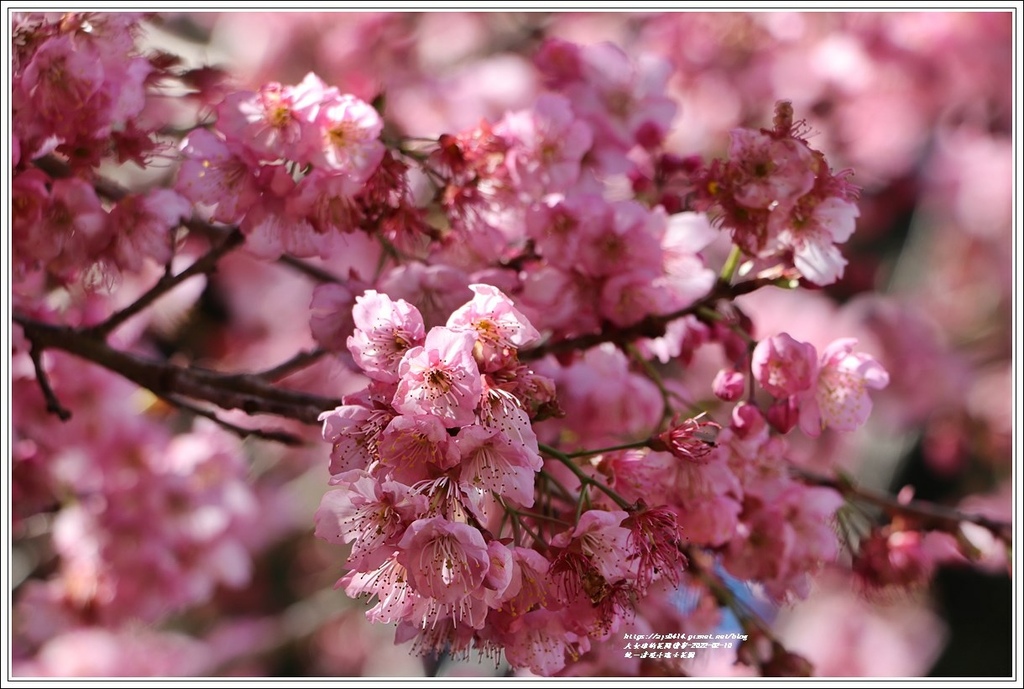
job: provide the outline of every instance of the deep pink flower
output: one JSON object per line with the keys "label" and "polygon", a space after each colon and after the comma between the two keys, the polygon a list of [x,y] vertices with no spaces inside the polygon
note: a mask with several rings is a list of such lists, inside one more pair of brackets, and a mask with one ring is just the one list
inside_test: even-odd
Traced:
{"label": "deep pink flower", "polygon": [[381,433],[378,440],[378,453],[381,465],[388,468],[395,479],[411,485],[422,479],[430,478],[441,470],[450,468],[459,463],[459,450],[440,419],[432,415],[406,415],[396,416]]}
{"label": "deep pink flower", "polygon": [[722,429],[720,425],[712,421],[704,419],[702,414],[696,417],[686,419],[681,423],[674,423],[672,427],[657,436],[651,443],[651,447],[656,450],[669,452],[680,459],[696,463],[706,463],[717,443],[718,432]]}
{"label": "deep pink flower", "polygon": [[396,298],[402,298],[418,308],[423,317],[426,328],[444,324],[452,312],[473,296],[467,286],[470,281],[462,271],[443,264],[427,265],[413,260],[401,264],[385,274],[378,283],[378,289]]}
{"label": "deep pink flower", "polygon": [[398,561],[408,570],[414,589],[419,593],[443,603],[452,603],[464,598],[479,594],[490,564],[486,543],[478,530],[468,524],[452,522],[442,517],[415,520],[407,529],[399,544]]}
{"label": "deep pink flower", "polygon": [[685,541],[674,511],[664,507],[640,511],[630,516],[623,524],[629,528],[628,545],[637,561],[637,584],[641,591],[645,591],[654,580],[662,576],[678,587],[682,570],[686,564],[686,559],[680,549]]}
{"label": "deep pink flower", "polygon": [[678,460],[667,452],[653,452],[642,449],[632,449],[608,454],[601,458],[600,471],[611,478],[610,485],[627,500],[634,502],[641,499],[648,504],[661,504],[676,499],[672,489],[676,481]]}
{"label": "deep pink flower", "polygon": [[363,214],[357,196],[363,188],[362,182],[333,170],[315,169],[296,184],[295,191],[285,199],[285,207],[291,216],[304,218],[320,234],[334,233],[338,234],[355,232],[362,224]]}
{"label": "deep pink flower", "polygon": [[104,68],[95,51],[89,46],[76,45],[70,36],[54,36],[43,43],[23,71],[21,86],[31,97],[37,115],[44,118],[60,133],[66,135],[75,129],[75,119],[90,100],[101,89],[104,78]]}
{"label": "deep pink flower", "polygon": [[146,258],[163,265],[171,258],[173,246],[171,230],[191,214],[191,207],[186,199],[169,189],[158,189],[143,195],[132,195],[119,200],[109,214],[113,237],[109,250],[115,263],[123,271],[135,272],[141,269]]}
{"label": "deep pink flower", "polygon": [[514,183],[520,191],[536,198],[546,193],[564,192],[574,184],[579,176],[581,160],[591,145],[593,137],[589,126],[574,117],[569,100],[560,94],[543,94],[537,98],[532,109],[506,114],[503,120],[495,126],[494,132],[509,141],[510,145],[505,161]]}
{"label": "deep pink flower", "polygon": [[714,394],[720,399],[727,401],[737,401],[742,396],[746,386],[746,382],[744,374],[738,371],[729,369],[720,369],[713,380],[712,387]]}
{"label": "deep pink flower", "polygon": [[60,179],[53,182],[49,203],[42,218],[43,223],[33,238],[32,247],[42,249],[37,242],[44,242],[52,247],[46,251],[50,260],[49,269],[58,275],[69,277],[79,274],[93,263],[110,242],[111,234],[108,213],[104,210],[93,186],[79,178]]}
{"label": "deep pink flower", "polygon": [[258,201],[261,192],[257,182],[256,163],[233,152],[224,141],[205,129],[195,129],[182,143],[183,161],[178,172],[175,189],[192,202],[214,207],[213,220],[226,223],[235,223],[242,219],[250,208]]}
{"label": "deep pink flower", "polygon": [[[275,259],[286,253],[297,257],[328,256],[330,245],[324,236],[316,232],[309,222],[288,212],[284,199],[269,194],[264,195],[248,209],[239,227],[246,236],[245,248],[258,257],[269,260]],[[278,177],[288,186],[295,186],[284,167],[277,165],[272,171],[268,165],[260,170]]]}
{"label": "deep pink flower", "polygon": [[425,331],[422,317],[417,309],[403,299],[393,300],[387,295],[379,293],[374,290],[368,290],[356,299],[352,311],[355,328],[353,335],[347,339],[348,349],[355,361],[369,377],[386,382],[399,382],[398,369],[400,361],[408,350],[424,343]]}
{"label": "deep pink flower", "polygon": [[601,315],[616,325],[622,327],[634,325],[648,316],[669,312],[674,304],[674,297],[666,280],[656,272],[646,268],[640,268],[612,276],[603,283],[599,302]]}
{"label": "deep pink flower", "polygon": [[632,576],[635,571],[635,563],[630,562],[628,546],[629,530],[621,526],[628,514],[623,511],[587,510],[580,517],[577,525],[572,532],[562,532],[552,539],[551,544],[557,547],[566,547],[572,542],[578,542],[580,550],[608,583],[613,583]]}
{"label": "deep pink flower", "polygon": [[730,158],[738,171],[734,196],[735,200],[742,205],[751,208],[770,210],[779,205],[789,207],[814,187],[815,175],[812,169],[813,155],[805,143],[789,138],[780,139],[763,132],[747,129],[736,129],[731,132]]}
{"label": "deep pink flower", "polygon": [[466,425],[475,421],[475,411],[480,402],[482,387],[479,370],[473,355],[475,338],[471,333],[434,328],[427,334],[424,344],[408,350],[399,364],[400,381],[392,405],[402,414],[432,414],[438,416],[450,428]]}
{"label": "deep pink flower", "polygon": [[667,219],[663,210],[651,211],[634,201],[623,201],[607,207],[599,222],[582,225],[579,249],[577,256],[578,270],[592,277],[609,277],[632,270],[645,269],[657,273],[662,269],[662,257],[660,241]]}
{"label": "deep pink flower", "polygon": [[802,392],[811,387],[817,373],[816,351],[812,344],[800,342],[784,332],[772,337],[761,340],[755,348],[751,358],[751,369],[755,378],[766,391],[773,396],[780,399]]}
{"label": "deep pink flower", "polygon": [[500,430],[473,425],[462,428],[455,440],[462,457],[460,469],[460,483],[470,486],[484,488],[510,500],[516,505],[530,508],[534,503],[534,480],[543,463],[539,455],[529,451],[520,443],[514,442]]}
{"label": "deep pink flower", "polygon": [[484,372],[497,371],[515,360],[515,350],[533,343],[540,339],[539,333],[506,295],[497,288],[486,284],[470,284],[470,288],[475,295],[471,301],[453,312],[445,325],[453,331],[473,333],[479,348],[478,359]]}

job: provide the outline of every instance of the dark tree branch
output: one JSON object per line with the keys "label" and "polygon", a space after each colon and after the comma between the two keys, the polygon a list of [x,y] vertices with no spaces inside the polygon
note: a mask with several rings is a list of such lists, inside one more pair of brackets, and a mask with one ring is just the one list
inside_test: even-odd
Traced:
{"label": "dark tree branch", "polygon": [[209,402],[223,409],[241,409],[250,415],[264,413],[293,419],[315,426],[321,412],[341,405],[341,400],[276,387],[254,375],[227,374],[194,367],[184,367],[164,362],[151,361],[136,355],[114,349],[101,339],[76,329],[39,322],[16,313],[12,318],[24,329],[26,337],[39,349],[58,349],[75,355],[111,370],[162,397],[177,395]]}
{"label": "dark tree branch", "polygon": [[46,401],[47,411],[57,415],[63,422],[71,419],[72,413],[64,407],[59,401],[50,384],[41,360],[42,348],[33,340],[30,349],[30,355],[35,371],[37,381]]}

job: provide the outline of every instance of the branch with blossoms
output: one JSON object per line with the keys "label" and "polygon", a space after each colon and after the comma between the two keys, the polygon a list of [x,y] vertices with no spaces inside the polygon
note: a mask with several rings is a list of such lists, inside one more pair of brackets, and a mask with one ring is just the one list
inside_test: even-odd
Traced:
{"label": "branch with blossoms", "polygon": [[[812,576],[841,552],[833,523],[847,500],[864,502],[932,529],[973,521],[1008,541],[1009,524],[920,504],[902,502],[792,467],[789,435],[856,432],[868,421],[873,394],[889,385],[889,373],[852,338],[839,337],[822,350],[782,332],[759,337],[736,300],[765,286],[832,285],[845,271],[842,251],[859,213],[849,171],[834,172],[786,101],[777,104],[771,128],[734,130],[724,159],[679,158],[664,149],[676,107],[666,94],[667,64],[634,63],[617,47],[548,41],[534,58],[545,91],[530,107],[452,134],[417,139],[385,134],[384,112],[309,73],[299,84],[196,91],[196,122],[173,151],[162,150],[142,104],[160,101],[158,86],[190,81],[166,56],[144,56],[116,36],[132,36],[137,18],[105,25],[73,14],[58,22],[38,15],[21,19],[15,54],[14,254],[16,350],[19,390],[30,384],[85,458],[89,442],[110,450],[92,458],[102,474],[133,480],[51,481],[72,498],[53,500],[81,532],[100,531],[96,546],[144,540],[132,529],[150,503],[124,496],[137,484],[169,525],[184,522],[171,565],[161,562],[169,580],[202,569],[174,598],[176,606],[198,603],[215,583],[234,583],[249,561],[248,545],[232,530],[254,521],[251,492],[237,488],[241,457],[202,423],[177,447],[143,418],[105,436],[102,412],[130,416],[108,371],[231,433],[294,445],[302,438],[278,428],[244,428],[217,413],[239,411],[321,427],[331,484],[315,515],[315,536],[344,548],[340,590],[371,602],[366,619],[396,626],[396,639],[427,655],[502,655],[515,668],[552,676],[589,657],[621,671],[617,634],[660,626],[706,632],[730,609],[749,633],[736,658],[766,674],[807,674],[811,667],[772,636],[769,625],[738,601],[729,579],[757,585],[777,605],[806,594]],[[241,254],[256,261],[285,263],[313,284],[307,324],[316,345],[264,370],[227,372],[156,357],[142,322],[198,276],[213,277]],[[118,599],[146,603],[143,619],[158,620],[163,609],[140,592],[118,594],[119,573],[85,557],[59,577],[97,571],[93,587],[57,583],[32,593],[79,620],[119,620]],[[173,188],[128,190],[97,174],[105,158],[148,166],[158,154],[175,159]],[[887,560],[896,530],[891,523],[860,543],[852,568],[874,582],[905,582],[912,575]],[[695,349],[714,344],[725,358],[699,411],[686,387]],[[32,408],[16,425],[27,462],[58,446]],[[328,360],[344,369],[350,393],[338,396],[329,377],[287,387],[281,380]],[[124,306],[111,299],[123,279],[150,275],[154,265],[164,272]],[[183,227],[209,245],[188,267],[174,273]],[[725,236],[732,250],[719,272],[708,266],[709,246]],[[102,368],[78,377],[61,351]],[[181,505],[206,507],[196,525],[175,511]],[[700,601],[691,611],[676,602],[681,591]],[[103,510],[125,503],[129,518]]]}

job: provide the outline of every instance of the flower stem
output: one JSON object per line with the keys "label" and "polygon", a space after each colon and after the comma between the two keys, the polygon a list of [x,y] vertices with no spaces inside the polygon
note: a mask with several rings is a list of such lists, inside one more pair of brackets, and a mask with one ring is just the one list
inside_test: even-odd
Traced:
{"label": "flower stem", "polygon": [[583,450],[571,453],[564,453],[564,456],[569,459],[599,455],[622,450],[643,448],[648,446],[649,439],[613,446],[595,449],[591,449]]}
{"label": "flower stem", "polygon": [[[581,482],[581,486],[585,487],[591,485],[599,489],[607,495],[621,508],[625,510],[630,510],[633,505],[611,488],[587,475],[583,470],[572,461],[572,457],[556,449],[544,444],[538,444],[541,451],[559,461],[572,471]],[[584,456],[578,453],[574,456]]]}
{"label": "flower stem", "polygon": [[740,262],[742,254],[741,249],[734,244],[720,272],[720,280],[726,283],[730,283],[735,274]]}

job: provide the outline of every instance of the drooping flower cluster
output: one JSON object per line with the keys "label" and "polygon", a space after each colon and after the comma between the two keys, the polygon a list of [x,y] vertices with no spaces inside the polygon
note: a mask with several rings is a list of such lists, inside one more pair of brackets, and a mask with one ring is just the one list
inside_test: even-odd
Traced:
{"label": "drooping flower cluster", "polygon": [[703,205],[718,212],[723,225],[731,231],[733,240],[748,256],[781,261],[793,267],[800,276],[817,285],[828,285],[842,277],[846,263],[836,245],[845,243],[853,233],[859,212],[855,202],[859,191],[847,179],[851,171],[832,172],[821,152],[810,147],[805,138],[806,126],[801,122],[794,122],[792,104],[780,101],[776,106],[774,127],[769,130],[734,129],[732,133],[728,160],[718,161],[694,174],[695,190]]}
{"label": "drooping flower cluster", "polygon": [[[669,600],[675,587],[704,585],[686,573],[686,548],[700,547],[719,554],[723,566],[738,579],[761,582],[776,600],[806,593],[808,576],[837,555],[838,542],[829,521],[844,501],[833,489],[805,486],[787,473],[785,439],[772,434],[765,412],[745,401],[736,405],[727,429],[702,417],[683,420],[633,449],[601,452],[569,473],[565,455],[542,460],[530,416],[530,371],[518,362],[517,351],[537,341],[538,333],[498,289],[474,283],[474,298],[426,334],[419,312],[407,302],[371,290],[356,299],[349,351],[371,381],[366,391],[346,398],[344,405],[322,415],[325,439],[332,443],[331,482],[340,488],[326,494],[317,516],[317,536],[350,546],[349,571],[339,582],[350,596],[376,597],[367,619],[398,624],[398,640],[415,639],[421,652],[503,651],[510,663],[546,675],[635,622],[637,604],[645,598]],[[823,409],[831,427],[849,431],[864,421],[864,386],[882,387],[886,373],[870,356],[851,353],[852,342],[837,342],[818,364],[812,347],[781,336],[764,340],[755,350],[754,376],[772,395],[800,394],[808,410]],[[587,375],[609,403],[622,398],[643,409],[657,405],[639,399],[641,378],[632,379],[612,347],[589,350],[576,366],[559,371],[552,361],[540,362],[566,390],[562,440],[585,436],[597,443],[649,433],[658,419],[626,423],[596,398],[586,406]],[[857,413],[842,415],[840,405],[848,405]],[[592,488],[604,482],[613,492]]]}
{"label": "drooping flower cluster", "polygon": [[425,330],[417,308],[372,290],[357,298],[354,312],[355,330],[348,343],[356,363],[373,381],[364,392],[347,397],[344,405],[322,415],[324,437],[334,445],[331,461],[332,483],[343,487],[326,495],[317,516],[317,534],[333,542],[353,543],[348,565],[353,571],[341,580],[350,595],[377,594],[378,602],[368,616],[379,621],[400,622],[431,651],[451,642],[459,649],[482,628],[489,609],[497,609],[514,593],[508,591],[513,565],[513,551],[495,537],[508,510],[534,507],[534,479],[542,464],[528,412],[535,374],[518,362],[517,350],[538,340],[539,334],[503,293],[488,284],[473,284],[474,299],[452,313],[446,325]]}

